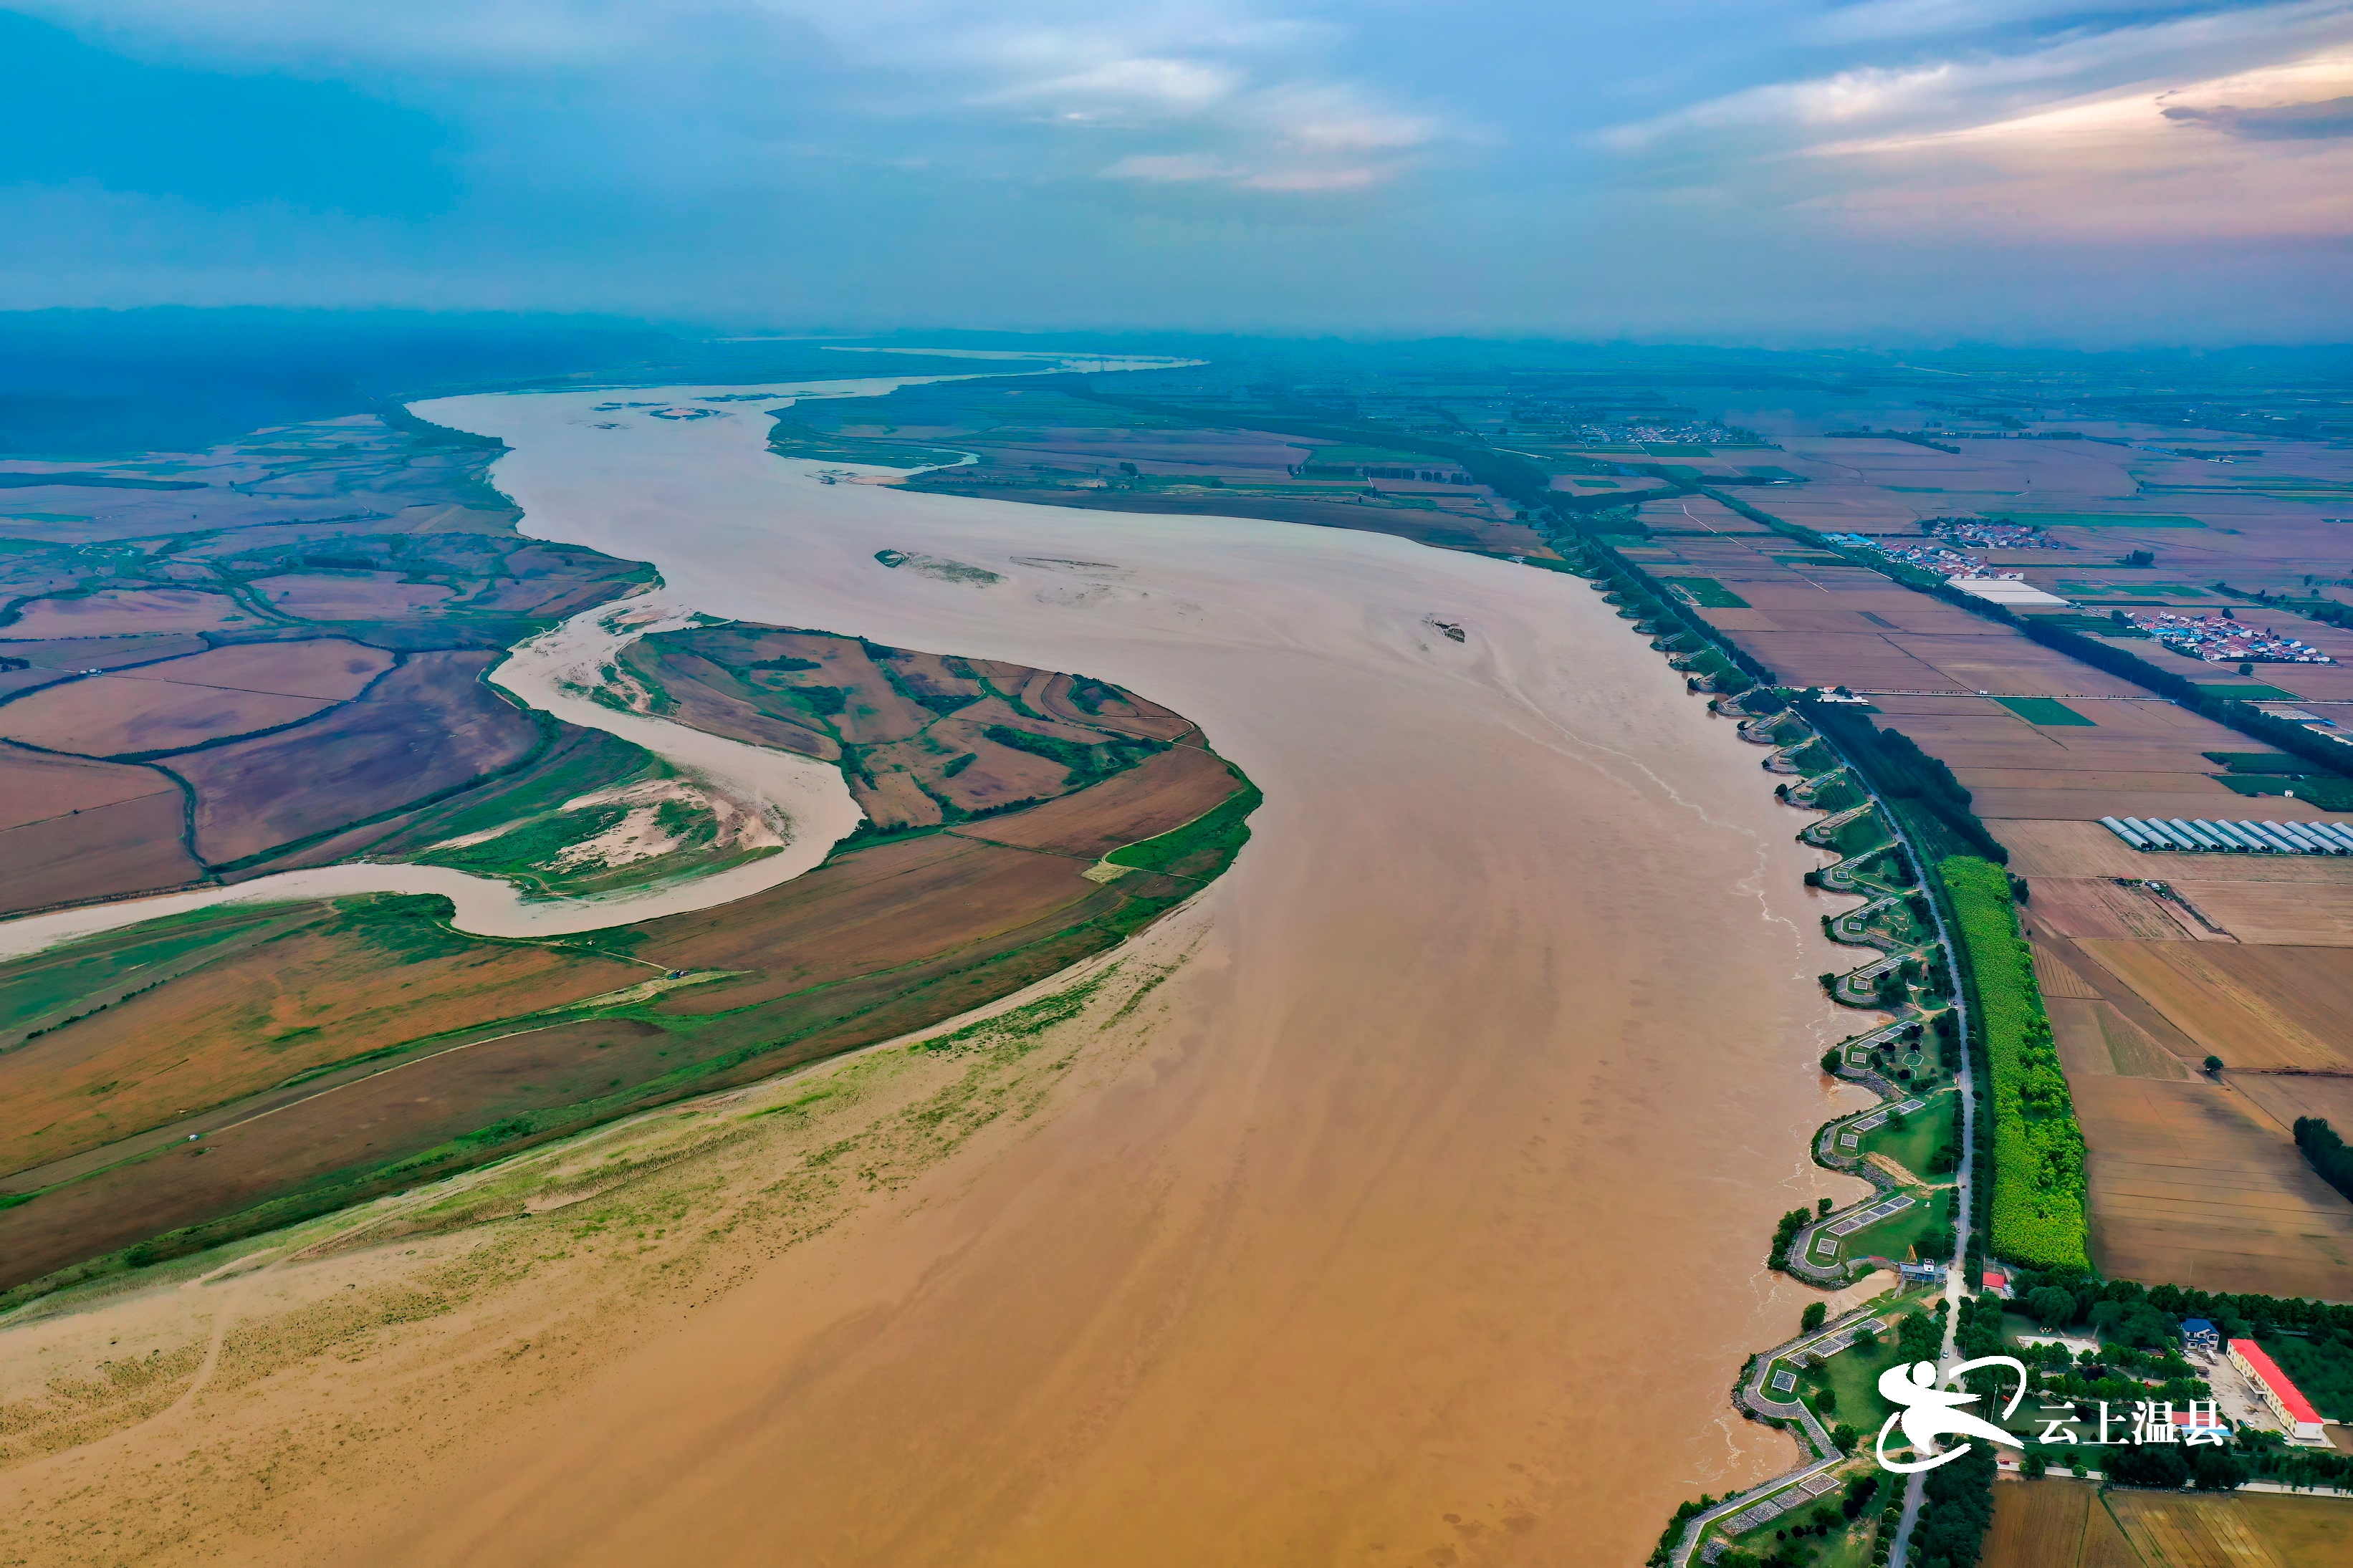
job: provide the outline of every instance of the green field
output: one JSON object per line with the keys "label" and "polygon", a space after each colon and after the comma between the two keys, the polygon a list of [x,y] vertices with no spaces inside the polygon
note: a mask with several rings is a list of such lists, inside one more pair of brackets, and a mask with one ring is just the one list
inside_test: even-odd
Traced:
{"label": "green field", "polygon": [[1713,577],[1676,577],[1667,580],[1671,586],[1686,594],[1697,606],[1706,608],[1736,609],[1750,607],[1748,602]]}
{"label": "green field", "polygon": [[2093,727],[2095,721],[2056,700],[2045,697],[2000,697],[1994,700],[2032,724],[2053,727]]}
{"label": "green field", "polygon": [[221,911],[209,910],[166,917],[133,927],[125,933],[97,936],[59,948],[54,953],[21,962],[0,985],[0,1029],[26,1027],[94,994],[117,989],[146,970],[160,977],[174,962],[248,934],[283,916],[290,905]]}
{"label": "green field", "polygon": [[2334,812],[2353,811],[2353,780],[2327,775],[2296,776],[2273,776],[2233,773],[2216,776],[2218,782],[2242,796],[2289,795],[2312,803],[2322,810]]}
{"label": "green field", "polygon": [[1844,1423],[1864,1432],[1874,1431],[1893,1408],[1877,1394],[1878,1376],[1899,1359],[1896,1328],[1901,1319],[1895,1312],[1881,1312],[1891,1325],[1875,1348],[1857,1345],[1831,1358],[1807,1378],[1807,1385],[1823,1384],[1834,1391],[1835,1411],[1824,1410],[1820,1400],[1813,1401],[1817,1414],[1827,1424]]}
{"label": "green field", "polygon": [[2284,701],[2290,702],[2301,700],[2297,694],[2266,684],[2245,684],[2193,682],[2194,689],[2202,696],[2217,700],[2249,701]]}
{"label": "green field", "polygon": [[1939,1191],[1932,1197],[1917,1202],[1899,1214],[1841,1239],[1841,1258],[1878,1256],[1902,1262],[1911,1259],[1915,1246],[1939,1256],[1949,1255],[1952,1245],[1953,1218],[1950,1192]]}
{"label": "green field", "polygon": [[1957,1098],[1949,1088],[1931,1094],[1926,1109],[1911,1114],[1903,1131],[1884,1125],[1864,1135],[1859,1152],[1883,1155],[1925,1179],[1941,1179],[1928,1170],[1931,1157],[1938,1148],[1958,1143],[1955,1128]]}
{"label": "green field", "polygon": [[2018,525],[2046,528],[2073,526],[2087,528],[2112,527],[2175,529],[2205,528],[2206,523],[2183,514],[2129,514],[2107,513],[1998,511],[1986,514]]}

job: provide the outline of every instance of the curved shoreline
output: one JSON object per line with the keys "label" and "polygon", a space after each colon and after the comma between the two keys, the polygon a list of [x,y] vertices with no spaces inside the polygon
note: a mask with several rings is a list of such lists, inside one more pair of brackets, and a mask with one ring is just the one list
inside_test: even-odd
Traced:
{"label": "curved shoreline", "polygon": [[[1745,1261],[1788,1194],[1826,1190],[1800,1149],[1827,1090],[1796,1075],[1837,1027],[1811,976],[1828,950],[1797,879],[1809,863],[1724,727],[1666,694],[1682,687],[1571,578],[1386,537],[1244,520],[1098,512],[818,482],[815,467],[771,457],[753,417],[613,425],[587,395],[425,405],[424,416],[511,437],[493,479],[524,504],[526,532],[655,561],[679,598],[712,612],[1090,674],[1184,711],[1266,792],[1250,847],[1197,905],[1200,945],[1046,1112],[977,1157],[805,1246],[730,1263],[729,1288],[557,1403],[501,1404],[531,1370],[466,1364],[446,1374],[467,1428],[412,1451],[404,1438],[316,1530],[354,1538],[309,1560],[499,1561],[511,1543],[567,1542],[580,1563],[723,1560],[772,1542],[777,1521],[844,1564],[1184,1560],[1460,1551],[1474,1528],[1526,1561],[1635,1561],[1685,1489],[1778,1468],[1778,1437],[1721,1419],[1722,1364],[1789,1319],[1799,1287]],[[1668,1350],[1637,1359],[1593,1328],[1591,1280],[1606,1272]],[[981,567],[987,584],[883,569],[883,548]],[[248,1414],[206,1394],[196,1407],[216,1444]],[[354,1368],[342,1414],[358,1411],[374,1372]],[[562,1223],[523,1219],[512,1237],[559,1239]],[[1694,1291],[1694,1258],[1732,1284]]]}
{"label": "curved shoreline", "polygon": [[[83,937],[225,904],[280,902],[378,893],[443,896],[452,901],[456,929],[472,935],[524,939],[577,934],[703,909],[757,894],[812,869],[865,819],[836,767],[825,763],[596,704],[574,694],[575,688],[595,687],[599,667],[637,637],[692,624],[697,610],[666,601],[660,585],[590,609],[513,647],[484,677],[531,707],[582,728],[600,730],[628,740],[767,819],[783,841],[776,853],[712,873],[668,879],[651,886],[588,897],[526,898],[510,882],[443,867],[361,859],[260,877],[240,883],[111,898],[0,921],[0,960],[20,958]],[[903,386],[968,378],[931,375],[793,382],[760,393],[753,401],[881,396]],[[1043,374],[1066,370],[1109,372],[1201,363],[1157,356],[1113,358],[1032,353],[1021,361],[1055,360],[1050,365],[997,374]],[[685,396],[742,391],[735,387],[651,388]],[[977,351],[950,357],[996,358]]]}
{"label": "curved shoreline", "polygon": [[864,818],[837,768],[816,760],[712,735],[649,716],[615,711],[574,694],[573,689],[595,684],[598,668],[637,636],[690,623],[692,612],[666,603],[659,590],[588,610],[516,647],[487,677],[526,704],[571,723],[616,734],[765,816],[786,842],[774,854],[705,875],[676,879],[630,891],[583,898],[532,899],[506,880],[434,865],[359,860],[265,876],[235,884],[81,906],[0,922],[0,959],[22,957],[61,943],[154,920],[227,904],[272,903],[377,893],[441,896],[452,901],[456,929],[480,937],[531,938],[575,934],[703,909],[765,890],[813,868]]}

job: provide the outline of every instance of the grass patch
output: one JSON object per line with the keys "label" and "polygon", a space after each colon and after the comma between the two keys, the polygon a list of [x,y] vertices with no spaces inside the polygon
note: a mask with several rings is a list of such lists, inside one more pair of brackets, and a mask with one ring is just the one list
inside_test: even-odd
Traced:
{"label": "grass patch", "polygon": [[1920,1258],[1949,1258],[1952,1248],[1954,1221],[1951,1193],[1941,1191],[1900,1213],[1842,1239],[1841,1258],[1881,1256],[1902,1261],[1914,1261],[1915,1251]]}
{"label": "grass patch", "polygon": [[1678,577],[1666,580],[1670,587],[1683,594],[1698,607],[1738,609],[1750,607],[1750,603],[1713,577]]}
{"label": "grass patch", "polygon": [[1815,1397],[1810,1402],[1826,1424],[1844,1423],[1864,1432],[1873,1432],[1894,1408],[1878,1396],[1877,1383],[1881,1373],[1905,1357],[1898,1343],[1903,1316],[1918,1314],[1879,1313],[1891,1324],[1875,1347],[1858,1344],[1831,1358],[1825,1364],[1802,1373],[1806,1389],[1828,1388],[1832,1394],[1829,1401]]}
{"label": "grass patch", "polygon": [[2272,685],[2263,684],[2191,682],[2192,686],[2202,697],[2218,700],[2294,702],[2303,700],[2298,695]]}
{"label": "grass patch", "polygon": [[628,807],[617,805],[606,805],[547,816],[499,837],[472,844],[433,849],[413,857],[417,861],[496,875],[513,875],[544,866],[565,849],[605,832],[628,816]]}
{"label": "grass patch", "polygon": [[2201,754],[2208,760],[2225,766],[2231,773],[2274,777],[2299,777],[2308,775],[2334,776],[2318,764],[2276,752],[2208,752]]}
{"label": "grass patch", "polygon": [[2039,1267],[2088,1269],[2084,1142],[2032,971],[2029,948],[2019,933],[2010,879],[2000,867],[1973,857],[1957,856],[1943,859],[1938,869],[1954,906],[1990,1066],[1989,1106],[1994,1134],[1994,1169],[1990,1213],[1992,1250],[2002,1257]]}
{"label": "grass patch", "polygon": [[1946,1174],[1930,1171],[1933,1155],[1941,1148],[1958,1148],[1956,1126],[1957,1095],[1948,1088],[1931,1096],[1926,1108],[1905,1118],[1908,1125],[1900,1131],[1886,1124],[1865,1134],[1860,1146],[1860,1152],[1883,1154],[1924,1179],[1939,1179]]}
{"label": "grass patch", "polygon": [[1073,986],[910,1047],[911,1050],[932,1053],[951,1053],[1029,1039],[1082,1011],[1110,975],[1108,971]]}
{"label": "grass patch", "polygon": [[1046,758],[1066,767],[1065,785],[1080,788],[1133,766],[1144,759],[1167,748],[1169,742],[1141,739],[1091,744],[1020,730],[1006,725],[989,725],[981,731],[987,740],[998,745]]}
{"label": "grass patch", "polygon": [[2053,727],[2092,727],[2095,721],[2056,700],[2045,697],[2000,697],[1994,699],[1998,703],[2032,724]]}
{"label": "grass patch", "polygon": [[1243,779],[1240,788],[1214,809],[1165,834],[1113,850],[1104,858],[1110,864],[1202,879],[1215,876],[1240,849],[1250,836],[1246,821],[1264,798],[1255,785]]}

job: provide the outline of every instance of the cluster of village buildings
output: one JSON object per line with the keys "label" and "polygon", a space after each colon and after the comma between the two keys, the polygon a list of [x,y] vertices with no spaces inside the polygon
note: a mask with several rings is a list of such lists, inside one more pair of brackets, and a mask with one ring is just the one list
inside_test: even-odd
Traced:
{"label": "cluster of village buildings", "polygon": [[2211,663],[2261,662],[2280,663],[2327,664],[2337,662],[2318,647],[2267,628],[2258,628],[2218,613],[2189,617],[2169,611],[2122,612],[2130,622],[2172,650]]}

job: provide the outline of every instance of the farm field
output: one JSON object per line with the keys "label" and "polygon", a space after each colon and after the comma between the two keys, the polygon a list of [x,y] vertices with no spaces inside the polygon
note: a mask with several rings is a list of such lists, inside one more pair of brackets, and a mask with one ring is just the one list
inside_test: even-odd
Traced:
{"label": "farm field", "polygon": [[2242,1492],[2224,1497],[2101,1489],[2092,1483],[2063,1479],[2005,1480],[1996,1484],[1994,1520],[1982,1560],[1985,1568],[2337,1568],[2347,1561],[2345,1542],[2353,1531],[2353,1505],[2340,1499]]}
{"label": "farm field", "polygon": [[897,466],[953,461],[952,453],[970,453],[976,461],[930,469],[894,482],[915,490],[1129,511],[1237,516],[1391,533],[1443,548],[1541,556],[1554,553],[1490,489],[1463,481],[1457,464],[1427,452],[1282,433],[1110,405],[1063,385],[981,381],[903,388],[871,404],[798,403],[781,416],[772,447],[785,456]]}
{"label": "farm field", "polygon": [[[266,907],[283,928],[252,941],[256,914],[240,909],[154,935],[157,942],[207,944],[220,955],[0,1056],[17,1173],[0,1187],[39,1195],[0,1211],[0,1289],[189,1226],[206,1237],[261,1205],[278,1221],[404,1183],[404,1170],[448,1171],[641,1106],[759,1077],[949,1017],[1103,949],[1187,893],[1222,862],[1092,880],[1083,857],[935,832],[847,848],[818,870],[739,903],[566,942],[493,942],[461,936],[438,921],[431,900],[374,900],[311,911]],[[136,929],[5,967],[0,991],[10,1021],[72,1014],[71,995],[105,994],[142,934]],[[1224,765],[1158,764],[1175,750],[1116,778],[1131,825],[1118,842],[1147,837],[1211,809],[1239,787]],[[1122,834],[1085,789],[997,821],[1041,846]],[[693,979],[683,987],[645,984],[674,970]]]}
{"label": "farm field", "polygon": [[[1873,726],[1898,731],[1943,764],[2031,891],[2024,913],[2058,1047],[2089,1143],[2094,1261],[2151,1283],[2191,1270],[2209,1287],[2346,1297],[2353,1205],[2313,1178],[2277,1116],[2199,1071],[2211,1053],[2247,1084],[2259,1073],[2353,1072],[2341,1020],[2353,1009],[2353,865],[2342,859],[2147,855],[2097,826],[2104,816],[2353,821],[2308,799],[2345,800],[2300,778],[2327,770],[1984,615],[1896,581],[1886,551],[1956,550],[2069,602],[2026,610],[2189,682],[2328,731],[2335,702],[2353,700],[2353,633],[2289,606],[2353,613],[2339,540],[2288,489],[2158,449],[2192,437],[2114,422],[2068,440],[1951,439],[1951,453],[1913,440],[1830,438],[1801,420],[1774,425],[1751,408],[1722,418],[1756,426],[1784,448],[1772,461],[1807,484],[1720,493],[1788,526],[1715,521],[1716,498],[1652,498],[1610,542],[1679,595],[1783,686],[1840,687],[1868,699]],[[2112,618],[2110,610],[2151,607],[2219,616],[2298,639],[2337,663],[2214,665],[2173,651]],[[2309,443],[2284,443],[2307,473],[2337,483],[2353,466]],[[1884,548],[1809,549],[1805,530],[1866,536]],[[2008,542],[1969,543],[1971,515]],[[2267,1099],[2283,1105],[2293,1078],[2263,1079]]]}
{"label": "farm field", "polygon": [[2087,1173],[2094,1260],[2109,1276],[2209,1289],[2337,1299],[2353,1266],[2353,1209],[2296,1154],[2286,1131],[2251,1098],[2208,1080],[2082,1074],[2070,1082],[2088,1151]]}
{"label": "farm field", "polygon": [[[816,872],[707,917],[676,917],[566,942],[480,940],[454,932],[431,899],[222,908],[0,965],[0,1290],[191,1227],[271,1224],[404,1183],[392,1169],[448,1171],[664,1100],[769,1073],[954,1016],[1111,945],[1217,874],[1240,830],[1139,870],[1087,872],[1105,852],[1180,828],[1229,799],[1256,801],[1185,718],[1083,677],[895,648],[826,633],[728,625],[653,636],[632,647],[599,700],[836,763],[868,814],[868,826]],[[500,446],[394,415],[280,426],[174,463],[184,489],[12,488],[0,577],[0,915],[364,858],[424,861],[509,879],[534,893],[585,894],[743,855],[722,803],[635,744],[528,711],[486,679],[514,642],[646,583],[646,567],[517,534],[517,510],[483,478]],[[1159,447],[1115,440],[1121,458],[1182,468],[1187,451],[1282,479],[1309,450],[1171,426]],[[1474,513],[1468,545],[1501,523],[1485,492],[1461,486],[1408,508],[1421,526]],[[1115,430],[1065,420],[1037,440],[1103,467]]]}
{"label": "farm field", "polygon": [[878,830],[959,823],[1037,803],[1107,779],[1173,745],[1199,743],[1190,723],[1132,694],[1082,678],[881,647],[854,637],[760,627],[721,627],[659,634],[629,646],[621,662],[658,710],[692,726],[839,763],[860,806]]}
{"label": "farm field", "polygon": [[[338,831],[448,793],[489,792],[500,772],[572,737],[564,725],[543,728],[480,680],[507,646],[561,617],[627,592],[645,576],[630,563],[519,538],[513,508],[481,479],[496,449],[448,432],[361,416],[271,430],[181,461],[186,489],[12,488],[0,588],[0,778],[21,785],[0,825],[0,915],[310,862]],[[335,844],[324,858],[362,852],[365,838]]]}

